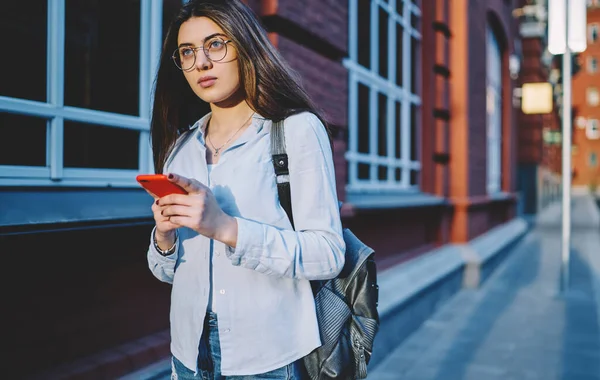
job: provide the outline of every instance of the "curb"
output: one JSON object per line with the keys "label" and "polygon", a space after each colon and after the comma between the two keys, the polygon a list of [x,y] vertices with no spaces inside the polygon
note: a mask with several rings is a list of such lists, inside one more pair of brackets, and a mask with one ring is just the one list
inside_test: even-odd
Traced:
{"label": "curb", "polygon": [[382,272],[378,277],[380,291],[379,300],[380,331],[385,331],[385,334],[378,334],[375,340],[373,355],[369,363],[369,369],[374,368],[406,338],[414,331],[454,294],[464,287],[473,288],[479,287],[510,252],[512,247],[526,235],[531,226],[524,218],[516,218],[508,222],[496,227],[465,244],[449,244],[433,250],[412,260]]}

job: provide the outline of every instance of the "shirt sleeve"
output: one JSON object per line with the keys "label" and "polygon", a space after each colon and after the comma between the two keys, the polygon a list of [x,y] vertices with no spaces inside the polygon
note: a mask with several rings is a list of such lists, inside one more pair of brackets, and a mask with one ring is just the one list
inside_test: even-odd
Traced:
{"label": "shirt sleeve", "polygon": [[179,239],[178,234],[175,241],[175,250],[171,255],[164,256],[158,252],[154,245],[155,228],[152,230],[150,244],[147,255],[149,267],[154,276],[161,281],[172,284],[174,276],[176,262],[177,262],[179,247]]}
{"label": "shirt sleeve", "polygon": [[226,252],[232,263],[267,274],[298,279],[319,280],[336,277],[343,268],[345,260],[345,247],[339,210],[332,153],[327,133],[324,126],[316,116],[310,113],[302,113],[286,118],[284,127],[289,166],[292,207],[295,230],[284,230],[237,216],[238,232],[236,248],[227,247]]}

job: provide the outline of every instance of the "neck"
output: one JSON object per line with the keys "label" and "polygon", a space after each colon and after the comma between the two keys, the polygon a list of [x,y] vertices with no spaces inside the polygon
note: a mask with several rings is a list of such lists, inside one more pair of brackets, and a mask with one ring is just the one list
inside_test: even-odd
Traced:
{"label": "neck", "polygon": [[223,135],[234,131],[238,129],[244,121],[248,119],[253,112],[249,105],[244,100],[233,105],[229,105],[225,107],[214,104],[211,104],[211,115],[210,126],[213,131]]}

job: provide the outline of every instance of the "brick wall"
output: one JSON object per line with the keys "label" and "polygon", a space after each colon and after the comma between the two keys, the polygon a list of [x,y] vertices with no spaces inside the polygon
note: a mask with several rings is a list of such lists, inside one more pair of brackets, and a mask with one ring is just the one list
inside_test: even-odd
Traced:
{"label": "brick wall", "polygon": [[301,2],[290,0],[268,0],[262,2],[261,15],[278,49],[294,70],[298,73],[305,88],[329,124],[333,127],[334,137],[334,158],[338,196],[341,201],[345,200],[345,190],[347,166],[344,156],[346,150],[348,115],[348,72],[341,62],[347,56],[348,34],[348,2],[333,0],[309,0]]}
{"label": "brick wall", "polygon": [[[278,16],[284,19],[294,23],[315,36],[326,41],[341,51],[346,53],[348,44],[348,2],[337,0],[305,0],[301,1],[289,0],[279,0]],[[308,45],[311,41],[305,41]]]}
{"label": "brick wall", "polygon": [[[515,183],[516,142],[515,111],[512,105],[513,84],[508,71],[508,60],[513,51],[512,41],[515,37],[516,28],[512,16],[512,2],[475,0],[458,0],[452,3],[449,28],[453,36],[450,53],[451,91],[451,100],[450,140],[451,152],[450,195],[455,206],[451,228],[451,237],[453,242],[462,242],[467,241],[487,231],[499,223],[509,219],[515,206]],[[489,24],[499,44],[501,52],[502,86],[502,121],[501,190],[510,194],[500,199],[488,197],[487,188],[487,28]]]}
{"label": "brick wall", "polygon": [[[587,94],[588,88],[596,88],[600,93],[600,71],[593,74],[587,71],[587,61],[588,57],[595,57],[598,61],[600,67],[600,40],[593,43],[588,38],[588,45],[586,51],[580,54],[579,59],[582,66],[580,71],[573,77],[572,102],[575,111],[574,115],[580,116],[586,119],[595,119],[600,120],[600,107],[588,104],[587,99]],[[572,158],[572,165],[576,172],[573,182],[573,186],[587,186],[594,183],[600,186],[600,166],[594,166],[590,165],[590,154],[595,153],[598,161],[600,161],[600,140],[590,139],[586,136],[586,130],[583,128],[578,128],[574,122],[573,137],[573,143],[575,147]],[[588,25],[592,23],[600,24],[600,9],[595,8],[588,11],[587,20]]]}
{"label": "brick wall", "polygon": [[325,117],[333,124],[339,126],[347,126],[348,82],[348,75],[347,71],[340,62],[333,61],[319,54],[300,44],[285,37],[278,36],[278,48],[289,63],[300,75],[304,86],[313,100],[319,108],[323,109]]}

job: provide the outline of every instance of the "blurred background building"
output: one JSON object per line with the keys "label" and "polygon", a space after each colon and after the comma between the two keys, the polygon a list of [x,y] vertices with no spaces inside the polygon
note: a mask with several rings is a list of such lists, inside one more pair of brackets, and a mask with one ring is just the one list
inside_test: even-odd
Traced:
{"label": "blurred background building", "polygon": [[600,174],[598,160],[600,153],[600,76],[598,67],[600,58],[600,3],[596,0],[589,0],[588,4],[587,23],[587,49],[577,57],[582,70],[573,78],[573,105],[575,116],[573,139],[573,164],[574,172],[573,185],[577,190],[585,192],[589,191],[596,192],[600,181]]}
{"label": "blurred background building", "polygon": [[[152,171],[149,129],[152,84],[164,33],[182,0],[30,0],[26,7],[12,0],[0,4],[0,45],[5,53],[0,67],[0,247],[4,269],[0,286],[5,309],[1,345],[6,353],[2,371],[102,374],[110,379],[169,355],[168,314],[170,287],[156,280],[147,269],[146,254],[152,223],[149,196],[135,184],[135,175]],[[303,79],[305,85],[334,128],[336,176],[344,223],[376,250],[380,271],[447,244],[467,242],[523,213],[532,214],[558,193],[560,176],[560,116],[557,111],[540,117],[520,112],[520,85],[530,82],[553,82],[557,104],[561,102],[554,60],[546,54],[545,1],[513,0],[246,0],[268,28],[270,38]],[[591,120],[574,137],[587,172],[598,165],[592,153],[594,112],[584,104],[599,93],[590,70],[597,65],[592,43],[585,59],[588,78],[575,84],[588,86],[586,98],[579,96],[578,114]],[[598,25],[592,23],[589,32],[597,37]],[[578,170],[577,181],[582,181],[583,171]]]}

